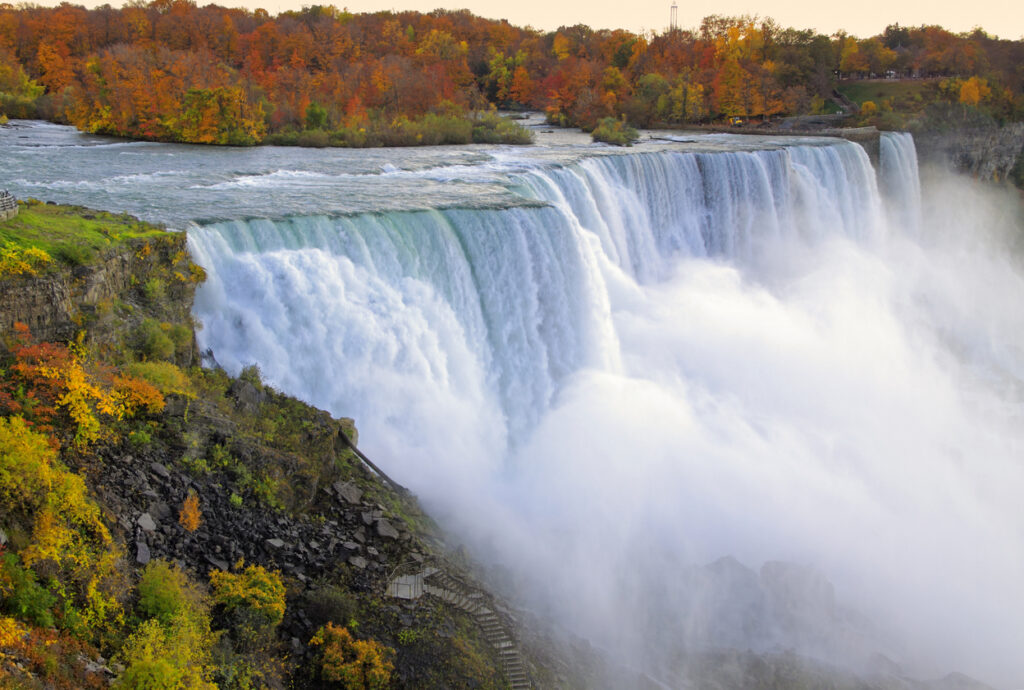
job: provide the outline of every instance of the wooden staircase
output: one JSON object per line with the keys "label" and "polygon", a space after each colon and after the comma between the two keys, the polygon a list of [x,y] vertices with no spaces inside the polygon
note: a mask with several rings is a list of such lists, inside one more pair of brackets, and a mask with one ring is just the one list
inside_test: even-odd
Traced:
{"label": "wooden staircase", "polygon": [[388,587],[389,596],[408,599],[415,599],[424,594],[433,596],[470,614],[488,642],[498,653],[505,676],[512,690],[526,690],[533,687],[517,644],[512,633],[512,626],[497,612],[488,596],[479,589],[434,567],[428,567],[419,573],[395,578]]}

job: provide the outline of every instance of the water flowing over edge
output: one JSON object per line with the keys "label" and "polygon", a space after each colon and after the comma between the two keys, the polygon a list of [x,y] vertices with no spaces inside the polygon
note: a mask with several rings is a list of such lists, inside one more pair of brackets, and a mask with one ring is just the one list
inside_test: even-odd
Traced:
{"label": "water flowing over edge", "polygon": [[[764,151],[695,154],[667,152],[587,158],[568,166],[541,167],[512,176],[509,186],[545,206],[503,209],[460,209],[225,222],[196,228],[189,235],[195,259],[211,273],[196,302],[200,345],[231,372],[256,362],[271,384],[336,413],[357,417],[365,446],[436,507],[487,511],[489,521],[534,527],[558,521],[575,546],[561,552],[526,528],[493,529],[508,544],[494,551],[527,561],[554,593],[575,592],[560,614],[577,630],[599,629],[601,622],[651,608],[650,592],[658,591],[664,612],[679,612],[683,622],[662,620],[652,612],[616,634],[594,634],[598,641],[643,654],[651,636],[683,639],[696,631],[723,644],[795,645],[831,659],[841,655],[836,646],[855,647],[850,630],[817,646],[767,628],[739,639],[675,590],[664,590],[658,573],[708,555],[716,543],[752,558],[779,558],[765,543],[791,556],[842,569],[851,558],[780,510],[833,527],[870,515],[882,530],[892,505],[854,508],[857,482],[891,493],[889,460],[911,450],[899,429],[887,427],[843,450],[841,419],[864,417],[861,424],[879,424],[869,408],[900,410],[925,386],[948,407],[906,425],[958,419],[958,403],[936,370],[901,371],[907,345],[885,316],[861,311],[891,292],[889,269],[870,253],[892,236],[912,238],[921,232],[923,210],[911,136],[883,134],[878,179],[861,147],[847,142]],[[715,524],[699,537],[659,531],[653,538],[665,555],[623,581],[619,559],[596,567],[600,530],[638,544],[635,532],[578,507],[583,519],[556,508],[596,467],[627,488],[633,477],[618,475],[605,448],[593,448],[587,430],[649,425],[628,410],[667,395],[653,415],[679,415],[671,424],[706,426],[696,440],[652,427],[642,471],[670,486],[681,477],[706,492],[725,482],[733,496],[665,495],[638,487],[645,507],[679,524]],[[840,373],[852,358],[869,378],[878,366],[853,349],[821,373],[869,409],[832,400],[812,412],[798,399],[806,383],[774,375],[794,392],[762,391],[742,360],[774,362],[756,350],[781,346],[798,351],[808,343],[762,340],[748,353],[730,353],[746,327],[776,320],[801,338],[821,338],[825,361],[864,335],[849,327],[872,322],[884,336],[858,345],[878,349],[898,389],[890,401]],[[739,501],[761,479],[770,485],[791,461],[778,449],[792,453],[804,490],[816,486],[818,510],[792,511],[792,491],[779,485],[780,503],[751,513],[767,518],[764,534],[753,540],[722,502]],[[800,321],[814,312],[791,311],[787,290],[811,300],[786,280],[795,265],[834,294],[823,304],[849,306],[857,320],[838,320],[824,336]],[[739,319],[717,349],[722,358],[702,360],[686,332],[671,331],[680,319],[715,329],[715,321],[699,321],[706,305],[716,299],[724,310],[758,308]],[[808,434],[790,422],[773,426],[780,403],[821,425]],[[854,482],[840,486],[822,456],[858,464]],[[988,519],[972,512],[974,523],[951,526],[951,538],[963,544]],[[915,518],[892,528],[894,543],[927,529]],[[865,554],[840,587],[871,571],[878,553]],[[886,567],[867,590],[907,585]],[[922,490],[904,499],[932,515],[934,498]],[[962,442],[939,433],[926,447],[940,453]],[[864,279],[881,282],[878,294],[850,294],[846,283],[862,287]],[[780,464],[767,475],[734,453]],[[988,600],[973,603],[987,623],[1000,618]],[[592,407],[594,394],[620,396],[619,406]],[[823,259],[839,271],[823,278],[807,267]],[[918,546],[914,555],[933,566],[940,551]],[[612,501],[605,484],[593,484],[594,500]],[[746,410],[760,395],[771,405],[753,416]],[[995,457],[1001,463],[1007,447],[985,436]],[[611,594],[619,594],[600,611],[580,611]],[[831,501],[851,514],[823,519]],[[899,562],[887,539],[875,551]],[[563,492],[543,508],[548,484]],[[730,435],[721,448],[708,446],[717,432]],[[726,474],[710,479],[716,457]],[[583,583],[580,572],[606,572]]]}

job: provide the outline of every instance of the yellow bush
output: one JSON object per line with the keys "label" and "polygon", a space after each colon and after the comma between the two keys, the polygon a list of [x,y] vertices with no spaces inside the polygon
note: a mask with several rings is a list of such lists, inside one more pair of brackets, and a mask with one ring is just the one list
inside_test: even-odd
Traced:
{"label": "yellow bush", "polygon": [[0,248],[0,279],[6,276],[35,275],[39,269],[53,262],[49,254],[43,250],[34,247],[26,248],[21,248],[9,243]]}
{"label": "yellow bush", "polygon": [[285,610],[285,589],[279,573],[267,570],[261,566],[250,565],[242,573],[233,573],[218,571],[211,573],[210,580],[215,604],[222,605],[227,613],[238,611],[251,614],[257,624],[266,626],[275,627],[282,621]]}
{"label": "yellow bush", "polygon": [[319,629],[310,642],[310,646],[319,647],[320,672],[323,679],[339,685],[347,690],[380,690],[387,687],[394,667],[392,660],[395,651],[374,640],[355,640],[346,628],[329,623]]}
{"label": "yellow bush", "polygon": [[211,651],[217,637],[210,631],[208,618],[195,612],[179,611],[166,626],[155,618],[145,621],[126,642],[118,655],[127,668],[116,682],[114,687],[129,690],[215,690],[217,686],[212,681]]}
{"label": "yellow bush", "polygon": [[108,585],[116,579],[116,565],[120,556],[102,519],[99,507],[89,496],[83,479],[62,466],[45,436],[30,429],[21,417],[0,418],[0,495],[9,514],[32,520],[31,541],[19,554],[25,566],[34,569],[45,563],[59,575],[48,587],[63,601],[64,608],[60,625],[84,637],[92,636],[101,628],[114,624],[122,618],[122,612]]}
{"label": "yellow bush", "polygon": [[28,633],[28,629],[13,618],[7,617],[0,617],[0,649],[6,649],[16,646]]}

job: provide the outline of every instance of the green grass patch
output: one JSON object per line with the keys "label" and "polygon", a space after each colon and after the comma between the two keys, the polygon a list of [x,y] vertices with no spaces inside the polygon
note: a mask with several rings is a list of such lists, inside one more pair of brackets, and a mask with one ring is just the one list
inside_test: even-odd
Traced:
{"label": "green grass patch", "polygon": [[866,101],[871,101],[880,106],[883,101],[891,101],[895,110],[918,110],[935,97],[929,95],[930,85],[935,80],[879,80],[877,81],[849,81],[841,83],[836,89],[846,97],[857,104],[861,104]]}
{"label": "green grass patch", "polygon": [[126,214],[114,214],[77,207],[43,204],[31,200],[19,203],[20,210],[18,215],[5,221],[0,221],[0,245],[8,244],[21,249],[36,248],[44,251],[57,262],[72,265],[88,264],[106,250],[137,238],[157,237],[169,233],[165,229],[139,220]]}

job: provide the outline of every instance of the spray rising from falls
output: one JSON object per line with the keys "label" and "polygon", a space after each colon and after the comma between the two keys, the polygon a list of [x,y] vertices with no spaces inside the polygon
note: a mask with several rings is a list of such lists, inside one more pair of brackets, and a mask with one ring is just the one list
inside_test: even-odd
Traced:
{"label": "spray rising from falls", "polygon": [[[911,138],[886,135],[882,143],[882,194],[864,150],[847,142],[752,151],[594,156],[566,166],[536,166],[507,180],[534,204],[504,209],[457,209],[214,223],[190,232],[194,256],[211,275],[196,297],[200,344],[231,372],[256,362],[270,384],[358,422],[363,447],[486,557],[505,564],[522,585],[521,597],[630,661],[665,675],[681,650],[703,645],[761,649],[796,647],[807,654],[853,663],[881,650],[923,673],[953,668],[1001,679],[1024,677],[1011,641],[1024,633],[1024,560],[1015,546],[1024,532],[1016,506],[1024,481],[1014,449],[1021,447],[1020,394],[1024,352],[991,345],[1016,342],[1024,325],[1008,306],[1024,296],[1020,267],[978,243],[918,242],[923,214]],[[983,316],[964,317],[956,284],[992,304]],[[837,599],[865,612],[877,624],[868,631]],[[813,570],[780,563],[812,564],[830,577],[836,591]],[[764,565],[758,574],[738,564]]]}

